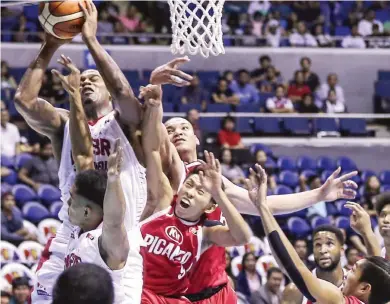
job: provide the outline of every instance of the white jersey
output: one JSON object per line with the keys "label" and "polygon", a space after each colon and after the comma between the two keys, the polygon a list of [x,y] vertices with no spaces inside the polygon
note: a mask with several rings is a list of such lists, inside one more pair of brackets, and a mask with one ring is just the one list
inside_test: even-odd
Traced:
{"label": "white jersey", "polygon": [[[138,223],[146,203],[146,183],[145,170],[138,161],[133,149],[115,117],[115,111],[112,112],[101,118],[94,124],[89,125],[93,142],[93,148],[95,167],[97,169],[107,170],[108,157],[114,148],[115,140],[119,137],[123,146],[123,164],[121,176],[121,180],[126,201],[125,225],[128,230]],[[59,214],[61,220],[68,219],[68,206],[67,202],[70,197],[69,192],[73,184],[74,180],[76,174],[71,152],[71,144],[69,128],[69,120],[65,126],[61,160],[59,170],[59,182],[61,193],[61,199],[64,204]]]}
{"label": "white jersey", "polygon": [[106,264],[100,255],[99,246],[99,238],[102,233],[102,224],[97,229],[80,234],[80,228],[75,227],[71,235],[67,250],[65,257],[65,268],[68,268],[79,263],[91,263],[99,266],[109,272],[112,277],[115,295],[115,304],[141,303],[141,299],[143,280],[143,260],[139,251],[142,238],[139,228],[135,228],[127,232],[130,246],[130,250],[128,256],[125,266],[119,270],[111,270]]}

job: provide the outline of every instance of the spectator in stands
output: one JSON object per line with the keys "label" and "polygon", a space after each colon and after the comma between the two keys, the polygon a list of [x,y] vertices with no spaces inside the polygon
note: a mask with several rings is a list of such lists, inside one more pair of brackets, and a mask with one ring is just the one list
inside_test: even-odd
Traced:
{"label": "spectator in stands", "polygon": [[305,85],[305,80],[304,75],[302,71],[296,71],[294,76],[294,80],[290,85],[288,89],[288,95],[289,99],[294,103],[303,101],[303,96],[311,93],[310,88],[306,83]]}
{"label": "spectator in stands", "polygon": [[54,186],[58,187],[58,165],[53,155],[53,148],[51,142],[47,138],[43,138],[45,139],[40,143],[40,151],[38,156],[34,156],[31,160],[27,161],[24,165],[20,170],[18,176],[21,181],[26,184],[32,187],[37,192],[41,184],[50,184]]}
{"label": "spectator in stands", "polygon": [[121,35],[126,34],[126,32],[127,32],[125,27],[122,22],[118,21],[116,21],[114,27],[114,31],[115,35],[111,38],[112,43],[115,44],[127,44],[128,42],[128,38]]}
{"label": "spectator in stands", "polygon": [[308,31],[304,22],[300,21],[297,25],[297,31],[292,33],[289,38],[290,43],[292,47],[317,47],[318,45],[316,40]]}
{"label": "spectator in stands", "polygon": [[319,1],[295,1],[297,2],[293,2],[293,10],[297,13],[298,17],[298,19],[306,22],[310,24],[311,23],[315,21],[321,14],[320,4]]}
{"label": "spectator in stands", "polygon": [[311,92],[315,92],[321,83],[317,74],[311,71],[311,65],[312,63],[310,58],[308,57],[302,57],[300,61],[301,70],[303,74],[305,82],[309,87],[311,91]]}
{"label": "spectator in stands", "polygon": [[218,139],[220,144],[222,148],[235,149],[241,149],[245,148],[241,140],[241,136],[238,132],[234,131],[235,127],[235,121],[233,117],[227,116],[222,121],[221,126],[222,124],[222,128],[219,132],[218,135]]}
{"label": "spectator in stands", "polygon": [[313,95],[311,94],[305,94],[303,97],[303,101],[299,104],[297,108],[299,113],[318,113],[320,112],[317,106],[315,105]]}
{"label": "spectator in stands", "polygon": [[324,104],[325,107],[324,112],[327,113],[344,113],[345,111],[345,107],[344,103],[339,102],[337,98],[336,90],[334,89],[330,89],[328,94],[328,98],[326,100]]}
{"label": "spectator in stands", "polygon": [[287,21],[288,21],[287,25],[287,29],[290,34],[296,31],[298,26],[298,22],[299,22],[297,14],[294,12],[292,12],[289,17]]}
{"label": "spectator in stands", "polygon": [[114,304],[114,288],[111,276],[109,274],[106,270],[94,264],[84,263],[80,263],[67,269],[59,276],[53,289],[53,299],[52,304],[66,304],[70,303],[75,304],[93,303],[106,304]]}
{"label": "spectator in stands", "polygon": [[223,78],[227,81],[229,88],[231,84],[236,83],[236,81],[234,79],[234,73],[232,71],[228,70],[225,70],[223,74]]}
{"label": "spectator in stands", "polygon": [[239,274],[237,278],[237,286],[236,290],[244,295],[249,299],[254,292],[258,291],[261,287],[261,275],[257,272],[256,267],[256,258],[254,254],[250,252],[251,253],[245,253],[242,260],[242,269]]}
{"label": "spectator in stands", "polygon": [[[322,201],[308,208],[307,217],[311,218],[315,216],[327,217],[327,215],[326,202]],[[315,175],[307,177],[306,186],[308,186],[309,190],[314,190],[320,188],[322,184],[321,181],[320,177],[316,175]]]}
{"label": "spectator in stands", "polygon": [[6,61],[1,61],[1,89],[16,89],[17,85],[15,79],[9,72],[9,67]]}
{"label": "spectator in stands", "polygon": [[378,24],[374,24],[372,28],[372,34],[367,37],[370,38],[367,42],[368,49],[369,48],[389,48],[390,46],[390,39],[389,39],[387,34],[385,33],[381,33]]}
{"label": "spectator in stands", "polygon": [[328,96],[328,94],[330,89],[334,89],[336,92],[337,97],[337,101],[341,103],[345,103],[344,91],[342,87],[338,84],[338,78],[337,74],[333,73],[330,73],[327,78],[327,82],[322,84],[318,92],[319,98],[323,101],[325,101]]}
{"label": "spectator in stands", "polygon": [[251,34],[255,36],[257,38],[262,38],[263,34],[263,30],[265,18],[261,13],[257,12],[251,18],[252,32]]}
{"label": "spectator in stands", "polygon": [[141,18],[142,20],[142,14],[140,14],[136,6],[131,4],[130,3],[127,10],[126,15],[122,15],[118,16],[118,20],[121,21],[125,28],[130,32],[135,32],[138,30],[140,23]]}
{"label": "spectator in stands", "polygon": [[285,97],[285,89],[283,85],[278,85],[276,89],[276,95],[273,97],[268,98],[266,102],[266,106],[267,110],[273,113],[292,113],[294,112],[294,108],[293,104],[290,99]]}
{"label": "spectator in stands", "polygon": [[375,210],[374,209],[373,201],[374,197],[380,194],[380,190],[381,184],[379,180],[376,176],[370,176],[366,181],[364,187],[364,193],[362,201],[363,202],[363,206],[370,215],[371,216],[375,216],[376,214]]}
{"label": "spectator in stands", "polygon": [[198,110],[194,109],[192,109],[188,111],[186,119],[190,122],[193,128],[195,134],[199,141],[200,145],[203,143],[203,138],[202,131],[199,124],[199,114]]}
{"label": "spectator in stands", "polygon": [[322,25],[319,24],[315,26],[314,32],[315,38],[319,47],[334,47],[335,45],[335,43],[332,38],[329,34],[325,33]]}
{"label": "spectator in stands", "polygon": [[211,95],[212,102],[217,103],[222,103],[227,104],[238,105],[240,101],[238,95],[234,94],[232,90],[228,87],[228,83],[226,79],[224,78],[220,78],[218,82],[218,85],[214,90]]}
{"label": "spectator in stands", "polygon": [[259,289],[253,292],[250,298],[250,304],[271,304],[280,303],[282,294],[280,290],[281,285],[284,278],[283,272],[279,268],[275,267],[270,267],[267,272],[267,281],[265,285],[260,287]]}
{"label": "spectator in stands", "polygon": [[62,85],[61,80],[57,77],[53,75],[52,80],[52,92],[54,99],[54,104],[62,104],[66,102],[68,97],[68,96]]}
{"label": "spectator in stands", "polygon": [[14,279],[13,278],[12,285],[13,291],[13,295],[10,301],[10,304],[27,304],[30,296],[31,291],[32,283],[28,277],[18,277]]}
{"label": "spectator in stands", "polygon": [[27,229],[23,227],[23,219],[20,212],[15,205],[15,200],[13,195],[9,192],[2,194],[1,199],[1,239],[9,242],[17,246],[23,241],[30,240],[37,240],[36,236],[29,233]]}
{"label": "spectator in stands", "polygon": [[347,260],[347,264],[344,266],[344,270],[345,269],[348,271],[352,270],[352,269],[357,261],[360,259],[359,256],[359,251],[355,248],[351,246],[345,250],[345,255]]}
{"label": "spectator in stands", "polygon": [[260,82],[260,91],[263,93],[275,93],[278,86],[278,85],[282,85],[283,81],[283,79],[279,76],[277,76],[277,72],[275,68],[273,66],[269,66],[267,70],[266,75],[264,80]]}
{"label": "spectator in stands", "polygon": [[274,19],[271,19],[267,24],[265,31],[265,35],[267,43],[267,46],[274,47],[278,47],[280,46],[280,42],[283,34],[283,29],[280,25],[278,21]]}
{"label": "spectator in stands", "polygon": [[308,251],[307,240],[303,238],[299,238],[295,240],[294,239],[293,245],[295,250],[299,256],[300,258],[308,268],[309,269],[311,270],[315,268],[315,263],[309,260],[308,257]]}
{"label": "spectator in stands", "polygon": [[267,70],[272,64],[271,58],[267,55],[264,55],[260,57],[259,60],[260,67],[256,69],[251,72],[251,80],[253,83],[257,83],[262,81],[266,78],[265,77]]}
{"label": "spectator in stands", "polygon": [[355,24],[351,29],[351,34],[343,38],[341,45],[344,48],[357,48],[362,49],[366,48],[366,45],[364,40],[360,35],[358,32],[357,26]]}
{"label": "spectator in stands", "polygon": [[18,23],[12,28],[13,36],[13,41],[16,42],[22,42],[22,43],[27,41],[27,37],[26,32],[28,31],[27,26],[27,20],[24,14],[21,14],[19,17]]}
{"label": "spectator in stands", "polygon": [[[114,32],[114,23],[109,20],[110,16],[107,10],[103,9],[98,11],[98,23],[97,32],[100,34],[110,34]],[[108,37],[104,36],[99,36],[99,39],[101,43],[106,43],[109,41]]]}
{"label": "spectator in stands", "polygon": [[10,116],[5,102],[1,100],[1,132],[2,140],[1,151],[1,155],[14,158],[19,152],[20,136],[19,130],[16,125],[9,122]]}
{"label": "spectator in stands", "polygon": [[200,82],[199,77],[195,74],[194,74],[189,86],[183,88],[181,94],[181,103],[184,104],[196,104],[201,105],[202,109],[206,109],[207,103],[207,95],[204,89],[200,84]]}
{"label": "spectator in stands", "polygon": [[375,20],[375,11],[373,10],[368,10],[365,16],[365,18],[360,21],[358,25],[358,33],[363,37],[371,35],[373,31],[373,24],[377,24],[379,28],[379,32],[383,33],[383,25],[381,21],[377,20]]}
{"label": "spectator in stands", "polygon": [[248,8],[248,11],[247,11],[249,15],[252,15],[256,13],[260,13],[263,15],[267,15],[267,14],[271,7],[271,3],[267,0],[260,1],[258,0],[253,0],[255,1],[251,1]]}
{"label": "spectator in stands", "polygon": [[222,175],[224,176],[232,182],[237,185],[243,185],[246,177],[242,169],[236,164],[235,163],[233,159],[231,150],[229,149],[223,149],[221,153],[221,167]]}
{"label": "spectator in stands", "polygon": [[238,72],[238,81],[235,83],[231,83],[230,87],[233,92],[239,96],[241,105],[242,104],[253,103],[257,103],[259,100],[259,96],[257,91],[254,85],[250,83],[250,76],[248,71],[243,69],[239,71]]}
{"label": "spectator in stands", "polygon": [[3,304],[8,304],[10,303],[11,295],[11,294],[7,292],[2,290],[1,292],[1,296],[0,303]]}

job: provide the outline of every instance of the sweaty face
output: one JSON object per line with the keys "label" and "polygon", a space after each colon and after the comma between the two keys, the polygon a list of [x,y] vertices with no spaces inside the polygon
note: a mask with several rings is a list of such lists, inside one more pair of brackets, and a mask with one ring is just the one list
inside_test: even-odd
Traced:
{"label": "sweaty face", "polygon": [[301,240],[298,241],[297,240],[294,246],[294,247],[299,256],[302,260],[307,258],[307,243],[305,241]]}
{"label": "sweaty face", "polygon": [[94,70],[86,70],[81,74],[80,83],[80,90],[83,104],[85,108],[100,106],[110,100],[110,95],[104,82],[101,76],[98,71]]}
{"label": "sweaty face", "polygon": [[384,239],[385,238],[390,239],[390,201],[389,204],[385,205],[381,212],[380,213],[378,218],[378,222],[380,231],[380,233]]}
{"label": "sweaty face", "polygon": [[178,194],[177,201],[175,207],[175,212],[178,217],[190,221],[195,221],[199,219],[206,210],[212,210],[213,206],[211,199],[211,195],[201,186],[199,175],[195,174],[191,174],[185,181]]}
{"label": "sweaty face", "polygon": [[180,118],[175,118],[166,122],[165,124],[168,134],[170,140],[176,148],[180,155],[181,152],[196,151],[196,147],[199,141],[194,133],[193,127],[187,120]]}
{"label": "sweaty face", "polygon": [[324,271],[333,271],[337,267],[340,262],[341,250],[341,245],[334,233],[326,231],[320,231],[314,236],[313,245],[313,251],[315,262],[318,268]]}

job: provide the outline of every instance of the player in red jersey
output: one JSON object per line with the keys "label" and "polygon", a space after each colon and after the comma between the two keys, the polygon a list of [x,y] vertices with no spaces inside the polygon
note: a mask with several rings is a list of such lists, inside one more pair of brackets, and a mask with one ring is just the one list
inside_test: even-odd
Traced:
{"label": "player in red jersey", "polygon": [[256,165],[256,174],[252,169],[252,173],[256,179],[256,184],[253,184],[250,180],[246,180],[246,184],[249,191],[249,195],[253,203],[259,211],[265,231],[275,257],[280,265],[305,296],[312,302],[331,304],[356,304],[360,303],[369,304],[384,304],[390,301],[390,262],[381,257],[368,257],[357,262],[344,281],[342,290],[331,283],[317,278],[312,273],[306,266],[300,258],[275,219],[268,205],[266,196],[267,190],[267,177],[265,171],[258,165]]}
{"label": "player in red jersey", "polygon": [[[250,228],[228,199],[223,190],[219,161],[214,158],[213,154],[205,151],[206,163],[202,164],[201,171],[194,171],[186,178],[177,195],[176,201],[172,203],[173,192],[168,179],[163,172],[160,153],[162,124],[161,88],[157,86],[149,86],[140,90],[147,92],[143,96],[146,100],[146,104],[142,128],[142,144],[147,170],[148,197],[147,204],[142,218],[147,217],[141,224],[141,230],[146,246],[142,251],[144,262],[144,289],[141,303],[185,303],[189,301],[183,297],[189,285],[188,272],[204,250],[213,245],[222,246],[232,246],[248,242],[251,235]],[[216,202],[224,213],[228,226],[208,221],[204,214],[213,212],[216,207]]]}

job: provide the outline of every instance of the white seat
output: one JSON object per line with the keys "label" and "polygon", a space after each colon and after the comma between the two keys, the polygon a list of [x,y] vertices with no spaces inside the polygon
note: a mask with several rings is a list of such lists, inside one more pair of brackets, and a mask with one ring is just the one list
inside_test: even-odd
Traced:
{"label": "white seat", "polygon": [[18,247],[19,251],[22,256],[22,260],[23,262],[31,265],[38,262],[44,249],[44,246],[34,241],[23,241]]}
{"label": "white seat", "polygon": [[17,261],[20,261],[22,256],[16,246],[6,241],[0,241],[1,261],[3,263],[9,263]]}
{"label": "white seat", "polygon": [[28,268],[22,264],[16,263],[10,263],[8,264],[7,264],[2,268],[0,272],[0,276],[4,278],[11,284],[14,278],[26,276],[27,277],[31,280],[31,285],[36,283],[36,277],[34,273]]}
{"label": "white seat", "polygon": [[29,233],[35,235],[40,243],[43,244],[45,244],[45,241],[43,237],[37,227],[37,226],[30,222],[26,220],[23,220],[23,227],[27,229]]}
{"label": "white seat", "polygon": [[268,269],[272,267],[278,267],[278,265],[275,259],[272,255],[264,255],[259,258],[256,263],[256,268],[257,272],[261,275],[262,279],[262,284],[264,284],[266,283],[267,273]]}
{"label": "white seat", "polygon": [[60,221],[53,219],[44,219],[46,220],[42,220],[38,225],[38,230],[42,237],[43,244],[46,244],[47,241],[50,237],[55,236],[57,229],[60,227],[61,223]]}
{"label": "white seat", "polygon": [[237,277],[240,272],[242,269],[242,260],[243,256],[235,256],[231,261],[231,270],[234,277]]}

